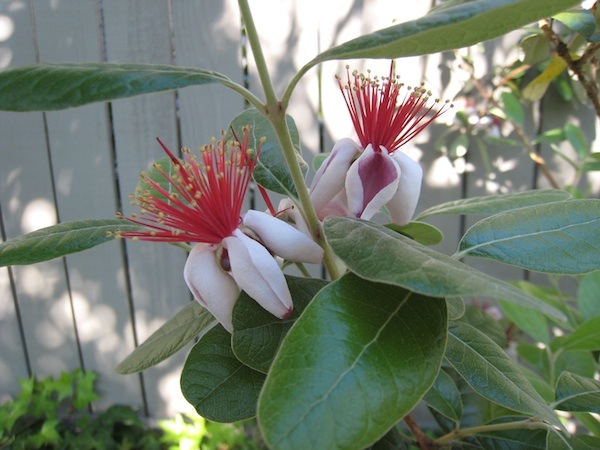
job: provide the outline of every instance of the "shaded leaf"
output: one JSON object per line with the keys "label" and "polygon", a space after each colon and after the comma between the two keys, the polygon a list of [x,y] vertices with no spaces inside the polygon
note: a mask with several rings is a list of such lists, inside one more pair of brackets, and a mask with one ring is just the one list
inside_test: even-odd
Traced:
{"label": "shaded leaf", "polygon": [[581,128],[569,123],[565,125],[564,129],[566,137],[576,152],[578,156],[581,160],[585,159],[589,152],[589,145],[585,136]]}
{"label": "shaded leaf", "polygon": [[475,197],[453,201],[437,205],[426,210],[419,214],[418,218],[419,220],[429,216],[440,215],[473,214],[494,214],[517,208],[571,199],[571,195],[564,191],[548,189],[549,190],[533,190],[524,192],[489,196]]}
{"label": "shaded leaf", "polygon": [[116,372],[122,374],[128,374],[140,371],[157,364],[174,354],[196,337],[201,336],[216,325],[217,321],[208,310],[199,305],[196,301],[190,302],[157,330],[144,342],[140,345],[115,368]]}
{"label": "shaded leaf", "polygon": [[192,349],[184,365],[181,376],[181,389],[184,396],[200,415],[207,419],[219,422],[232,422],[252,418],[256,413],[256,404],[265,375],[246,366],[235,357],[231,348],[231,335],[220,325],[209,330]]}
{"label": "shaded leaf", "polygon": [[431,408],[456,423],[459,424],[462,416],[462,402],[460,393],[454,381],[444,370],[440,370],[434,384],[423,398],[424,402]]}
{"label": "shaded leaf", "polygon": [[235,83],[222,74],[202,69],[164,65],[97,63],[38,64],[6,70],[0,73],[0,110],[18,111],[58,110],[97,102],[103,102],[138,95],[182,88],[187,86],[217,83],[232,87]]}
{"label": "shaded leaf", "polygon": [[287,283],[294,303],[294,310],[292,316],[283,320],[277,318],[268,312],[244,292],[238,297],[233,310],[233,322],[234,332],[232,338],[232,347],[234,352],[239,360],[253,369],[266,373],[268,370],[281,342],[295,321],[302,313],[311,300],[320,289],[327,285],[327,282],[319,279],[311,279],[286,276]]}
{"label": "shaded leaf", "polygon": [[548,344],[550,340],[548,325],[548,321],[544,315],[536,311],[525,308],[518,304],[499,300],[499,305],[502,309],[509,320],[515,324],[520,329],[538,341]]}
{"label": "shaded leaf", "polygon": [[581,199],[526,207],[497,214],[479,221],[468,230],[459,243],[460,256],[468,255],[482,257],[517,266],[534,271],[563,274],[581,274],[600,269],[600,243],[598,232],[600,228],[600,199]]}
{"label": "shaded leaf", "polygon": [[500,347],[505,348],[507,341],[507,337],[504,329],[497,320],[496,320],[489,314],[481,308],[471,305],[466,307],[465,313],[460,320],[469,324],[488,336],[491,339]]}
{"label": "shaded leaf", "polygon": [[551,347],[553,351],[557,351],[558,349],[569,350],[600,350],[600,316],[595,316],[580,325],[570,334],[569,334],[555,338],[551,343]]}
{"label": "shaded leaf", "polygon": [[562,313],[511,285],[488,275],[377,224],[357,219],[328,217],[324,222],[325,235],[335,254],[340,257],[350,270],[365,279],[400,286],[422,294],[435,297],[484,296],[515,301],[561,320],[565,317]]}
{"label": "shaded leaf", "polygon": [[580,376],[576,374],[568,372],[563,372],[557,381],[556,390],[556,400],[554,404],[554,408],[564,411],[580,411],[585,412],[600,413],[600,381]]}
{"label": "shaded leaf", "polygon": [[286,336],[268,374],[259,403],[258,412],[259,423],[268,444],[276,449],[303,448],[315,450],[337,448],[363,448],[374,443],[411,410],[433,383],[437,375],[445,346],[447,320],[445,302],[421,296],[394,286],[369,282],[350,273],[320,291]]}
{"label": "shaded leaf", "polygon": [[[253,174],[255,181],[267,189],[290,197],[297,198],[296,190],[272,124],[259,112],[255,109],[247,109],[236,116],[231,123],[226,135],[226,139],[232,137],[231,128],[237,133],[241,132],[242,127],[251,125],[251,134],[250,147],[257,149],[264,137],[261,153]],[[287,115],[286,119],[295,149],[298,162],[305,174],[308,167],[301,155],[299,134],[295,123],[291,117]]]}
{"label": "shaded leaf", "polygon": [[510,31],[555,14],[579,3],[574,0],[555,0],[551,2],[544,0],[480,0],[465,3],[435,11],[419,19],[392,26],[357,38],[325,51],[316,57],[308,66],[311,67],[320,62],[336,59],[365,58],[394,58],[435,53],[465,47],[503,35]]}
{"label": "shaded leaf", "polygon": [[413,221],[404,226],[400,226],[392,223],[384,225],[388,228],[412,239],[424,245],[432,246],[440,243],[443,239],[443,235],[441,231],[432,225],[422,222]]}
{"label": "shaded leaf", "polygon": [[526,65],[534,65],[543,61],[550,57],[550,44],[545,35],[540,33],[528,36],[523,39],[520,44],[524,53],[523,64]]}
{"label": "shaded leaf", "polygon": [[572,30],[586,37],[592,36],[596,30],[596,19],[591,11],[586,9],[581,9],[577,10],[574,10],[562,12],[554,15],[553,18]]}
{"label": "shaded leaf", "polygon": [[589,154],[585,161],[582,167],[582,171],[586,172],[593,171],[600,171],[600,152],[592,152],[594,153]]}
{"label": "shaded leaf", "polygon": [[[477,439],[485,449],[504,450],[546,450],[546,444],[547,430],[541,422],[539,428],[531,429],[524,425],[522,429],[517,429],[497,431],[489,431],[477,434]],[[501,424],[519,421],[528,420],[524,417],[505,416],[494,420],[485,425]]]}
{"label": "shaded leaf", "polygon": [[88,249],[114,239],[114,234],[120,231],[138,231],[141,227],[121,219],[90,219],[86,220],[66,222],[40,229],[30,233],[8,240],[0,244],[0,266],[31,264],[48,260]]}
{"label": "shaded leaf", "polygon": [[511,410],[543,419],[553,424],[560,423],[550,408],[523,375],[514,361],[496,344],[484,334],[465,322],[452,322],[449,326],[449,333],[446,354],[446,359],[474,390],[487,399]]}
{"label": "shaded leaf", "polygon": [[585,320],[590,319],[593,317],[600,316],[600,271],[596,271],[588,274],[581,279],[577,296],[577,300],[582,317]]}
{"label": "shaded leaf", "polygon": [[506,91],[501,93],[501,99],[505,109],[506,114],[511,121],[521,126],[523,125],[525,116],[524,110],[519,101],[517,97],[511,92]]}

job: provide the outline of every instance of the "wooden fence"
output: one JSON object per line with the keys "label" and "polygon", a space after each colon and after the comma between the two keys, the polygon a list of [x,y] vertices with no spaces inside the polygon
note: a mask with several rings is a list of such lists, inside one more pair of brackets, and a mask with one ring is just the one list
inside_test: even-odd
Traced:
{"label": "wooden fence", "polygon": [[[99,374],[97,385],[102,396],[93,407],[102,408],[115,403],[128,403],[157,418],[185,409],[178,378],[186,352],[138,375],[115,375],[113,367],[191,298],[181,276],[186,255],[179,249],[160,244],[114,241],[86,252],[39,264],[0,269],[0,397],[18,392],[17,379],[36,374],[43,376],[81,367]],[[134,190],[140,172],[162,155],[154,139],[157,135],[173,149],[183,145],[195,149],[219,133],[244,106],[242,98],[221,87],[212,86],[146,96],[49,113],[0,113],[0,223],[3,240],[61,221],[113,217],[116,211],[132,212],[127,195]],[[201,67],[221,72],[261,95],[251,54],[243,38],[239,13],[235,0],[0,0],[0,69],[41,62],[136,62]],[[367,32],[424,15],[431,5],[423,0],[350,0],[338,1],[301,0],[255,1],[251,4],[278,93],[302,65],[324,49]],[[470,152],[461,169],[433,150],[432,143],[445,125],[438,123],[418,138],[410,151],[425,167],[425,183],[419,209],[463,197],[528,189],[539,185],[534,167],[523,149],[496,149],[491,153],[492,173],[486,170],[478,152]],[[329,62],[312,71],[300,82],[289,111],[296,120],[307,160],[320,151],[328,151],[336,139],[355,136],[333,77],[347,64],[362,70],[366,67],[386,74],[389,61]],[[443,97],[453,97],[461,85],[452,75],[452,53],[400,60],[397,67],[408,84],[426,80]],[[478,67],[485,73],[496,63],[505,61],[516,39],[512,36],[486,45]],[[457,217],[431,222],[443,229],[446,239],[438,248],[446,253],[454,252],[460,232],[470,223]],[[529,130],[558,126],[565,115],[552,113],[559,101],[527,116]],[[576,111],[591,140],[595,137],[594,116],[584,109]],[[518,270],[478,263],[503,278],[519,278],[524,275]],[[559,179],[567,179],[570,170],[548,153]]]}

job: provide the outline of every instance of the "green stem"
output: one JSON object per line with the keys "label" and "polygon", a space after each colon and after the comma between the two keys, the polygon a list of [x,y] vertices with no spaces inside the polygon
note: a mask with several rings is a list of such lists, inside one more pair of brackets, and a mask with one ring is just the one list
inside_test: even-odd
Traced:
{"label": "green stem", "polygon": [[439,445],[447,443],[451,441],[461,439],[468,436],[490,432],[520,429],[527,429],[531,430],[538,429],[552,429],[552,427],[546,423],[538,419],[526,419],[526,420],[488,425],[479,426],[461,429],[453,431],[435,440],[434,442]]}
{"label": "green stem", "polygon": [[284,110],[287,109],[288,104],[293,91],[300,80],[315,64],[311,61],[300,69],[300,70],[292,79],[286,89],[284,93],[281,101],[281,105]]}
{"label": "green stem", "polygon": [[222,84],[243,96],[250,104],[260,111],[264,111],[264,105],[261,100],[257,97],[251,92],[242,86],[234,82],[228,82]]}
{"label": "green stem", "polygon": [[[278,99],[273,86],[249,5],[247,0],[238,0],[240,10],[246,29],[246,35],[254,56],[257,69],[266,98],[266,106],[259,109],[272,124],[291,175],[306,222],[315,240],[324,250],[324,262],[331,278],[336,280],[340,276],[333,254],[323,235],[320,222],[312,205],[303,174],[297,160],[296,153],[286,120],[285,107]],[[296,84],[304,72],[301,71],[294,79]],[[291,90],[289,86],[285,94],[291,95]]]}

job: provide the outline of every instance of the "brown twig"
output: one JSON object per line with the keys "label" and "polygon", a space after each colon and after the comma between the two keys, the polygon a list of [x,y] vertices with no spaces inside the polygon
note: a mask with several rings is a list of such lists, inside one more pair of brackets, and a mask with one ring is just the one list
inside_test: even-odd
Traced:
{"label": "brown twig", "polygon": [[428,437],[414,420],[409,414],[404,417],[404,421],[406,425],[417,441],[416,444],[420,449],[425,450],[436,450],[440,448],[440,447],[435,441]]}
{"label": "brown twig", "polygon": [[576,76],[578,80],[583,87],[596,112],[596,114],[600,119],[600,99],[598,86],[594,78],[587,77],[584,68],[584,64],[590,59],[595,58],[595,52],[600,49],[600,45],[596,44],[589,44],[581,57],[576,59],[572,57],[568,47],[553,30],[550,21],[546,21],[540,26],[548,39],[555,47],[557,55],[565,61],[568,67]]}

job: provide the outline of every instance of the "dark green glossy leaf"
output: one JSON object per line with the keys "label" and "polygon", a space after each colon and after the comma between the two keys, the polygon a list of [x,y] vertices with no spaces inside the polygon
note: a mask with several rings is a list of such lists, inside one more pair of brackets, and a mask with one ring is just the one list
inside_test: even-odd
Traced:
{"label": "dark green glossy leaf", "polygon": [[[482,445],[484,449],[495,450],[546,450],[546,443],[547,431],[544,427],[544,423],[538,423],[539,428],[533,429],[529,429],[524,425],[522,429],[517,429],[497,431],[489,431],[477,434],[477,439]],[[514,417],[508,416],[499,418],[488,423],[485,425],[494,425],[527,420],[527,417]]]}
{"label": "dark green glossy leaf", "polygon": [[568,372],[563,372],[557,381],[556,390],[556,400],[553,408],[565,411],[580,411],[585,412],[600,413],[600,381],[580,376],[576,374]]}
{"label": "dark green glossy leaf", "polygon": [[600,199],[581,199],[526,207],[502,213],[483,219],[470,228],[460,241],[460,256],[471,255],[490,259],[535,271],[562,274],[581,274],[600,269]]}
{"label": "dark green glossy leaf", "polygon": [[454,368],[469,384],[478,393],[491,401],[511,410],[543,419],[555,425],[560,423],[550,408],[523,375],[514,361],[496,344],[484,334],[465,322],[451,322],[449,326],[449,334],[446,352],[446,358]]}
{"label": "dark green glossy leaf", "polygon": [[[267,189],[288,196],[297,198],[296,190],[272,124],[259,112],[255,109],[248,109],[237,115],[231,123],[226,135],[227,140],[232,137],[231,129],[240,134],[242,127],[251,125],[251,134],[250,147],[257,148],[264,139],[259,159],[253,174],[255,181]],[[308,167],[301,155],[299,134],[295,123],[291,117],[287,115],[286,119],[294,145],[298,162],[305,174]]]}
{"label": "dark green glossy leaf", "polygon": [[271,367],[259,402],[258,413],[259,423],[268,444],[277,449],[302,449],[363,448],[377,441],[407,413],[412,409],[433,383],[437,375],[445,347],[447,319],[445,302],[421,296],[395,286],[369,282],[350,273],[321,290],[288,333]]}
{"label": "dark green glossy leaf", "polygon": [[342,259],[349,269],[363,278],[373,281],[396,285],[412,290],[421,294],[436,297],[481,296],[504,299],[520,303],[561,320],[565,319],[562,313],[515,287],[485,274],[456,260],[431,249],[375,223],[354,219],[329,217],[324,220],[325,235],[335,254]]}
{"label": "dark green glossy leaf", "polygon": [[184,396],[200,415],[210,420],[221,422],[232,422],[246,419],[252,417],[256,414],[256,404],[265,375],[246,366],[236,358],[231,348],[231,335],[220,325],[209,330],[196,345],[192,348],[183,368],[181,376],[181,389]]}
{"label": "dark green glossy leaf", "polygon": [[157,364],[176,353],[194,338],[203,335],[218,323],[210,313],[195,301],[191,301],[156,331],[143,343],[139,346],[116,367],[116,372],[122,374],[128,374],[140,371]]}
{"label": "dark green glossy leaf", "polygon": [[422,212],[418,217],[419,220],[429,216],[440,215],[473,214],[494,214],[513,209],[528,206],[560,201],[570,199],[571,195],[564,191],[547,189],[549,190],[533,190],[524,192],[507,194],[502,194],[491,196],[475,197],[463,199],[437,205]]}
{"label": "dark green glossy leaf", "polygon": [[362,36],[325,51],[316,57],[309,66],[328,60],[358,58],[394,58],[435,53],[465,47],[497,37],[528,24],[555,14],[579,3],[575,0],[554,0],[550,3],[546,0],[480,0],[465,3],[435,11],[419,19],[403,23]]}
{"label": "dark green glossy leaf", "polygon": [[600,316],[596,316],[584,322],[576,328],[571,334],[567,334],[556,338],[550,343],[550,346],[554,352],[560,348],[564,350],[600,350]]}
{"label": "dark green glossy leaf", "polygon": [[586,275],[581,280],[577,296],[577,300],[582,317],[585,320],[590,319],[593,317],[600,316],[600,303],[599,299],[600,287],[600,270]]}
{"label": "dark green glossy leaf", "polygon": [[432,225],[422,222],[413,221],[404,226],[400,226],[395,224],[386,224],[385,226],[390,229],[406,236],[424,245],[430,246],[439,244],[443,239],[443,235],[441,231]]}
{"label": "dark green glossy leaf", "polygon": [[431,408],[456,423],[459,424],[462,416],[462,402],[460,393],[453,379],[442,369],[438,374],[434,384],[423,398],[424,402]]}
{"label": "dark green glossy leaf", "polygon": [[294,322],[301,314],[318,291],[328,284],[322,280],[285,276],[294,302],[294,312],[290,318],[283,320],[276,318],[265,310],[244,292],[240,295],[233,309],[233,323],[234,331],[232,339],[232,347],[234,352],[239,360],[253,369],[266,373],[268,370],[281,342]]}
{"label": "dark green glossy leaf", "polygon": [[91,219],[78,221],[65,222],[44,228],[6,241],[0,244],[0,266],[33,264],[89,249],[106,242],[114,239],[114,234],[120,231],[130,231],[139,230],[141,227],[121,219]]}
{"label": "dark green glossy leaf", "polygon": [[378,441],[371,446],[364,450],[410,450],[409,444],[402,439],[401,436],[396,427],[394,427],[387,433]]}
{"label": "dark green glossy leaf", "polygon": [[39,64],[11,69],[0,73],[0,109],[10,111],[25,111],[56,110],[79,106],[90,103],[108,101],[143,94],[179,89],[188,86],[216,83],[231,87],[235,84],[224,75],[207,70],[163,65],[134,64],[92,63],[64,64]]}

